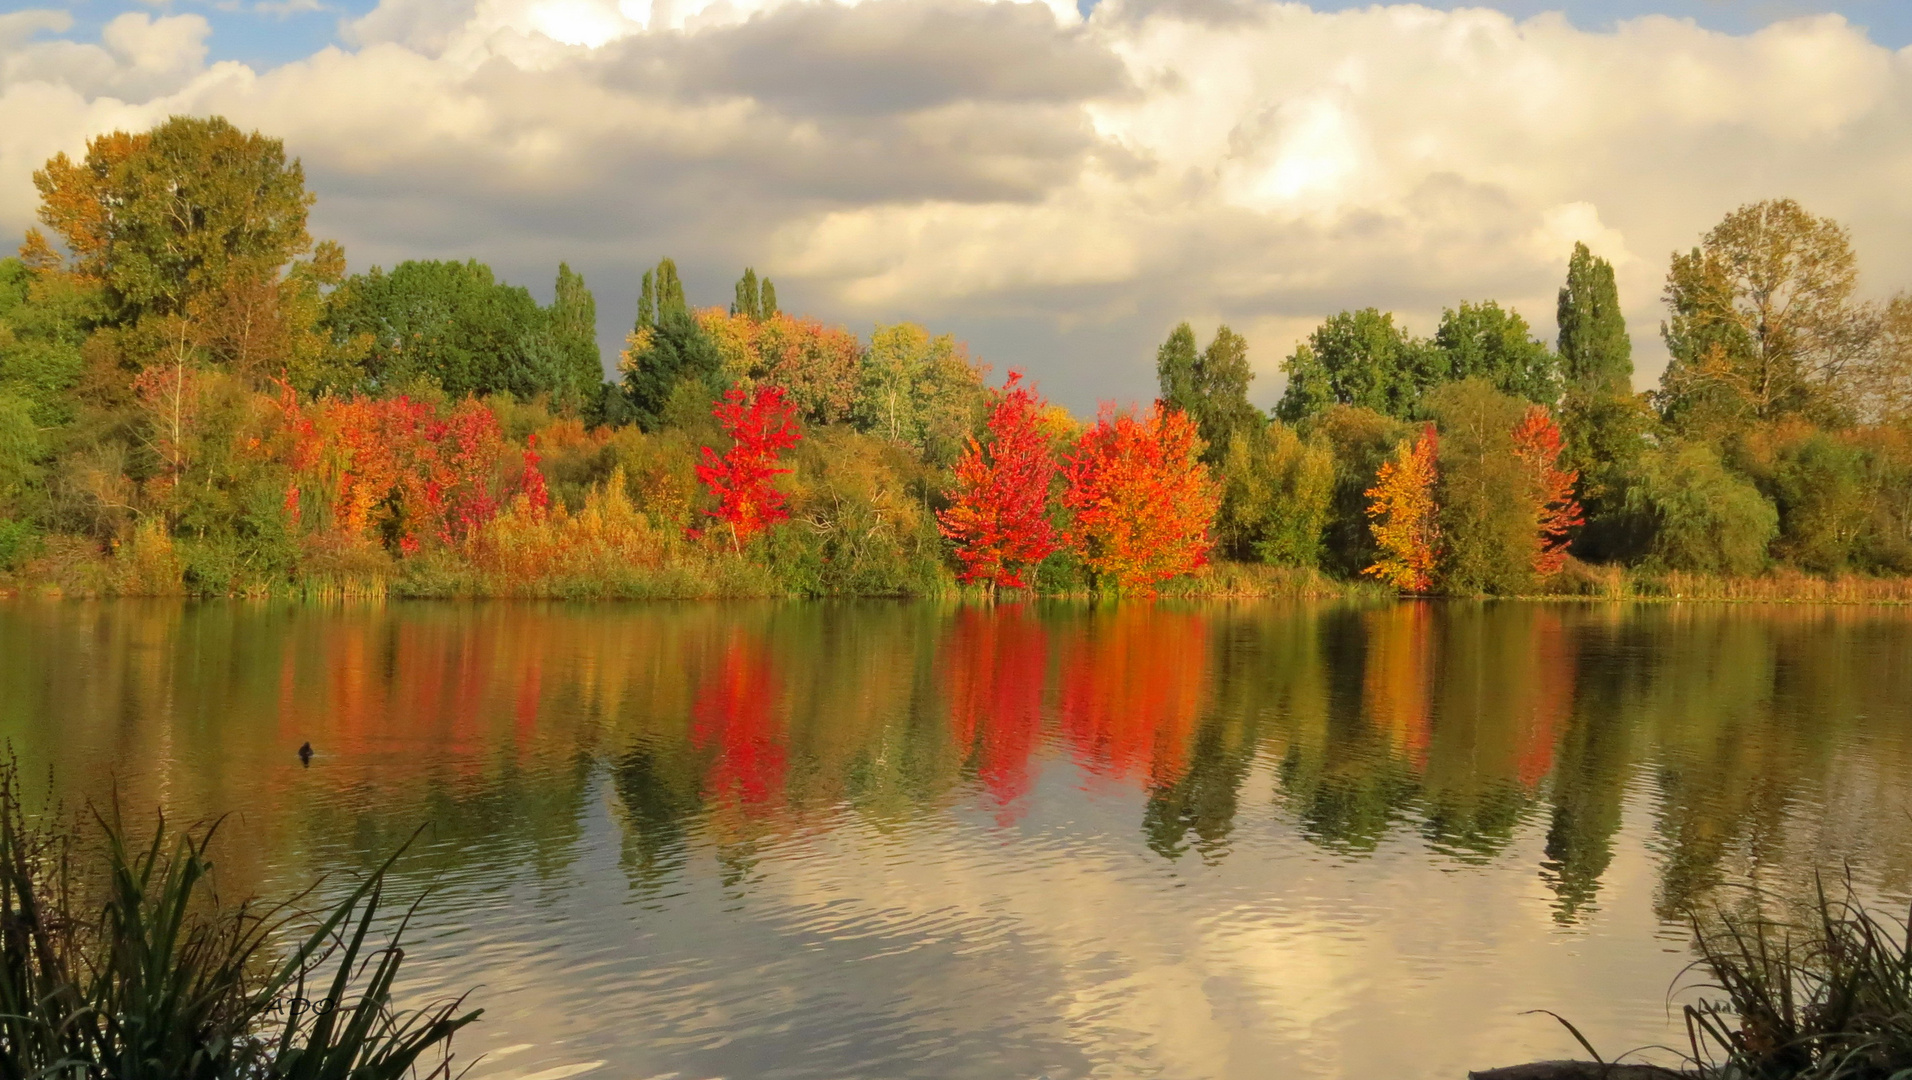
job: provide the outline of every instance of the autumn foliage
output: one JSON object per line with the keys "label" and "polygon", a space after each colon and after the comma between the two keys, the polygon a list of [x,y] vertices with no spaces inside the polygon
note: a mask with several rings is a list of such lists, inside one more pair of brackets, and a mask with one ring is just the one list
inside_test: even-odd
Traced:
{"label": "autumn foliage", "polygon": [[[432,404],[407,398],[325,398],[302,404],[288,390],[280,403],[291,440],[290,461],[292,478],[284,497],[285,508],[295,525],[311,519],[312,526],[354,539],[386,539],[407,555],[416,552],[425,541],[456,544],[495,515],[499,505],[493,480],[509,453],[495,413],[476,400],[467,400],[442,417]],[[538,475],[534,461],[527,463],[527,474]]]}
{"label": "autumn foliage", "polygon": [[1537,543],[1532,567],[1537,574],[1546,575],[1558,572],[1565,563],[1571,530],[1585,523],[1582,508],[1573,495],[1579,472],[1559,469],[1558,462],[1563,446],[1563,437],[1549,410],[1537,404],[1530,407],[1513,433],[1517,455],[1533,474]]}
{"label": "autumn foliage", "polygon": [[709,447],[702,448],[702,461],[695,469],[697,477],[717,499],[717,505],[707,513],[729,526],[734,548],[771,525],[788,517],[782,494],[773,487],[773,477],[791,471],[777,464],[781,452],[795,446],[800,440],[795,418],[796,409],[779,386],[767,386],[750,393],[734,385],[712,411],[725,433],[733,439],[732,448],[720,457]]}
{"label": "autumn foliage", "polygon": [[1368,489],[1370,525],[1380,556],[1362,572],[1406,592],[1426,592],[1432,588],[1432,575],[1439,558],[1435,490],[1438,439],[1431,423],[1413,443],[1403,442],[1392,457],[1379,468],[1374,486]]}
{"label": "autumn foliage", "polygon": [[1194,422],[1183,412],[1167,409],[1159,402],[1142,418],[1105,407],[1095,426],[1084,433],[1061,470],[1067,485],[1062,502],[1074,516],[1065,540],[1092,572],[1113,581],[1121,591],[1150,594],[1161,581],[1205,566],[1212,543],[1212,526],[1219,503],[1218,487],[1198,457],[1201,445]]}
{"label": "autumn foliage", "polygon": [[985,446],[972,435],[955,467],[956,485],[951,506],[938,514],[940,533],[954,545],[962,582],[1008,588],[1027,588],[1023,573],[1057,549],[1055,530],[1048,518],[1048,495],[1055,468],[1041,420],[1043,403],[1016,372],[1011,372],[986,421],[991,441]]}

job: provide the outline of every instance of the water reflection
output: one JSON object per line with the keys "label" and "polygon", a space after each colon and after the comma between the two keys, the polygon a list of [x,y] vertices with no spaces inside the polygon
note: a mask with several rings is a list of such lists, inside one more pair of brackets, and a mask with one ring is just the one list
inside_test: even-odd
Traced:
{"label": "water reflection", "polygon": [[[50,774],[70,799],[118,791],[125,806],[166,804],[175,816],[238,815],[220,871],[239,889],[376,859],[426,820],[433,826],[405,872],[450,891],[447,938],[494,933],[517,949],[576,948],[616,978],[590,986],[648,1034],[621,1060],[616,1030],[573,1017],[574,1037],[629,1069],[697,1067],[749,1076],[797,1031],[811,1048],[790,1075],[963,1075],[908,1063],[971,1055],[978,1076],[1026,1066],[1068,1076],[1118,1062],[1160,1072],[1172,1051],[1122,1044],[1184,1038],[1135,1019],[1183,1007],[1137,973],[1137,951],[1179,909],[1215,940],[1253,938],[1294,970],[1336,971],[1313,1000],[1346,1002],[1308,1020],[1230,953],[1189,989],[1240,1052],[1189,1059],[1196,1074],[1228,1075],[1283,1046],[1299,1075],[1324,1074],[1317,1041],[1361,1038],[1363,1007],[1485,964],[1503,972],[1546,971],[1541,943],[1617,936],[1626,972],[1574,987],[1535,974],[1513,1004],[1551,1008],[1558,993],[1628,1046],[1662,1036],[1638,1029],[1679,961],[1652,932],[1722,881],[1796,890],[1816,867],[1852,862],[1874,887],[1903,895],[1911,865],[1912,617],[1861,609],[1402,604],[1382,607],[771,604],[638,607],[426,605],[347,609],[121,603],[0,606],[0,725],[32,775]],[[1436,942],[1373,944],[1391,918],[1439,924],[1465,888],[1543,917],[1528,945],[1490,945],[1483,930]],[[1026,1012],[946,1014],[950,982],[1021,996]],[[1489,1028],[1451,1053],[1560,1049],[1546,1032]],[[878,964],[895,983],[884,995],[852,990],[849,962]],[[632,936],[629,919],[666,920],[684,935],[670,947]],[[1042,914],[1002,881],[1031,873],[1049,882]],[[448,950],[441,978],[468,977],[482,948]],[[765,976],[800,939],[815,965]],[[1325,944],[1349,934],[1375,952],[1360,964]],[[1028,934],[1015,961],[972,959]],[[878,887],[885,874],[918,880],[924,896]],[[1127,898],[1083,908],[1098,880]],[[1092,999],[1113,1010],[1053,1028]],[[745,986],[790,1000],[739,1004]],[[1344,930],[1300,929],[1320,918],[1353,919]],[[319,753],[304,771],[294,751],[309,739]],[[525,922],[526,895],[549,913]]]}

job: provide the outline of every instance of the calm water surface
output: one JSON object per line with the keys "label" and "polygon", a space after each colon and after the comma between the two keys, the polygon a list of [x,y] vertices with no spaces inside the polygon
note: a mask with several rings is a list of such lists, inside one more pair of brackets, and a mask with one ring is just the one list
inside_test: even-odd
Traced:
{"label": "calm water surface", "polygon": [[1541,1008],[1568,1014],[1606,1052],[1678,1038],[1665,994],[1689,956],[1678,910],[1726,882],[1797,893],[1819,868],[1851,864],[1864,889],[1902,899],[1912,881],[1912,614],[1870,609],[1399,604],[1391,607],[814,604],[667,606],[396,605],[365,608],[17,602],[0,606],[0,734],[69,801],[107,794],[187,818],[231,813],[219,870],[226,890],[268,889],[365,867],[430,822],[400,871],[404,893],[433,889],[412,954],[412,991],[425,996],[476,986],[487,1016],[461,1043],[474,1080],[597,1078],[1463,1077],[1465,1070],[1575,1050]]}

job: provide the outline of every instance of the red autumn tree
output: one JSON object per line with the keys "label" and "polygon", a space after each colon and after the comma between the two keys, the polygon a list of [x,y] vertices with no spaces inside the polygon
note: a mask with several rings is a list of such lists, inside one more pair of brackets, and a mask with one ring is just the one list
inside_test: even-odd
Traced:
{"label": "red autumn tree", "polygon": [[1572,494],[1579,472],[1557,468],[1563,444],[1562,435],[1549,410],[1539,404],[1530,407],[1513,433],[1516,454],[1529,469],[1533,477],[1537,540],[1532,567],[1537,574],[1548,575],[1558,572],[1565,563],[1570,531],[1584,523],[1582,508]]}
{"label": "red autumn tree", "polygon": [[1369,499],[1370,526],[1380,557],[1362,572],[1408,592],[1426,592],[1431,588],[1433,571],[1438,561],[1438,539],[1434,487],[1436,478],[1437,436],[1431,423],[1414,443],[1403,442],[1377,472],[1376,483],[1364,493]]}
{"label": "red autumn tree", "polygon": [[1056,549],[1055,531],[1047,516],[1048,492],[1055,468],[1039,418],[1044,403],[1029,387],[1020,384],[1021,374],[1012,370],[987,419],[990,441],[986,447],[972,435],[955,468],[957,486],[950,509],[938,513],[940,533],[955,545],[955,553],[963,568],[959,578],[966,583],[983,582],[990,587],[1025,588],[1022,571],[1040,562]]}
{"label": "red autumn tree", "polygon": [[733,440],[732,448],[720,458],[709,446],[702,449],[703,462],[695,467],[697,477],[717,499],[717,507],[707,512],[730,527],[734,550],[751,537],[788,516],[782,495],[773,486],[773,477],[791,471],[777,465],[781,453],[801,441],[795,419],[796,408],[779,386],[766,386],[749,393],[734,385],[711,411],[723,429]]}
{"label": "red autumn tree", "polygon": [[1095,574],[1112,579],[1121,591],[1150,595],[1160,582],[1203,566],[1212,545],[1211,529],[1219,501],[1217,485],[1199,459],[1201,444],[1194,422],[1185,414],[1156,403],[1143,418],[1105,406],[1096,425],[1083,435],[1061,470],[1067,485],[1062,502],[1075,515],[1065,540]]}

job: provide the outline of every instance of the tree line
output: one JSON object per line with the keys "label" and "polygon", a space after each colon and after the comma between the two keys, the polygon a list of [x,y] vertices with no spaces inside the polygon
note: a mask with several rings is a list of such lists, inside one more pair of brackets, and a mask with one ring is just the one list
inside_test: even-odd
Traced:
{"label": "tree line", "polygon": [[958,341],[913,324],[878,325],[868,337],[782,310],[772,281],[746,268],[728,305],[694,307],[670,258],[645,272],[631,329],[609,380],[596,345],[597,303],[581,276],[560,264],[548,306],[476,261],[414,261],[350,274],[339,246],[310,236],[304,172],[279,141],[216,118],[176,117],[147,132],[96,137],[78,161],[59,154],[35,174],[42,224],[0,268],[0,570],[18,584],[82,592],[406,591],[430,594],[638,595],[936,593],[955,586],[1147,592],[1216,564],[1459,594],[1576,590],[1609,567],[1749,576],[1783,565],[1819,575],[1912,573],[1912,299],[1861,303],[1849,233],[1785,199],[1739,208],[1670,264],[1664,334],[1672,359],[1658,389],[1638,394],[1612,267],[1578,244],[1568,262],[1551,346],[1515,311],[1492,301],[1458,303],[1424,339],[1373,307],[1329,317],[1283,363],[1288,387],[1271,415],[1251,405],[1247,341],[1223,325],[1204,348],[1184,323],[1158,349],[1158,401],[1077,420],[1012,371],[1000,387]]}

